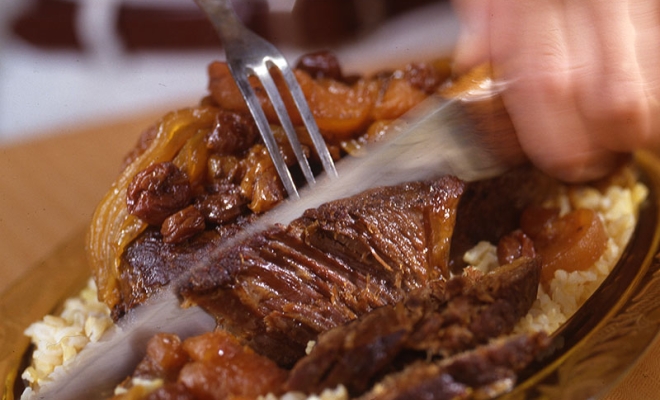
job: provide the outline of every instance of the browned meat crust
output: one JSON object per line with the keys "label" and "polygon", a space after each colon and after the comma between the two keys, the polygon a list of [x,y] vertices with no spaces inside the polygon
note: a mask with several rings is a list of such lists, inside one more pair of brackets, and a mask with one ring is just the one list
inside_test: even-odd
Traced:
{"label": "browned meat crust", "polygon": [[239,218],[235,223],[216,227],[215,229],[206,231],[183,243],[165,243],[158,229],[153,227],[149,228],[127,247],[121,258],[119,289],[123,300],[112,309],[113,318],[117,319],[130,309],[140,304],[163,287],[206,259],[213,250],[239,231],[250,221],[255,218]]}
{"label": "browned meat crust", "polygon": [[457,205],[465,184],[455,178],[444,177],[436,181],[411,183],[391,187],[374,189],[350,198],[328,203],[317,209],[309,210],[287,227],[275,226],[213,256],[213,262],[195,270],[179,290],[187,301],[200,305],[217,318],[221,326],[233,333],[256,350],[283,365],[290,365],[303,355],[306,344],[319,333],[347,322],[378,307],[402,301],[406,294],[446,275],[448,267],[449,246]]}

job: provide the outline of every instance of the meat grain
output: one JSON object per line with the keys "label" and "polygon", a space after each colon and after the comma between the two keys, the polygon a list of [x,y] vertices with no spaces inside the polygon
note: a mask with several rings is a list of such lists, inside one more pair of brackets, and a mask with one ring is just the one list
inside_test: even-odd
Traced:
{"label": "meat grain", "polygon": [[257,351],[275,360],[282,365],[290,365],[304,355],[305,346],[320,333],[352,320],[378,307],[399,302],[410,292],[426,286],[431,282],[448,278],[449,249],[456,211],[464,183],[453,177],[444,177],[435,181],[410,183],[392,187],[376,188],[350,198],[331,202],[306,212],[287,226],[276,225],[216,255],[202,268],[195,269],[179,291],[187,302],[200,305],[217,318],[221,327],[230,331]]}

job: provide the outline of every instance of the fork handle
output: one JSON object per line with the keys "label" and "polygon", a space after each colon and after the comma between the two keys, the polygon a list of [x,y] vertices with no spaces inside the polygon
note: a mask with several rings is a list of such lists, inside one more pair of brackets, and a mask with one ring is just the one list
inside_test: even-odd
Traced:
{"label": "fork handle", "polygon": [[513,166],[519,165],[527,161],[526,157],[517,138],[515,129],[501,96],[501,92],[506,89],[506,85],[498,84],[493,80],[490,65],[484,64],[469,71],[455,80],[440,93],[443,97],[456,99],[460,100],[465,116],[470,119],[474,127],[476,136],[489,151],[508,165]]}
{"label": "fork handle", "polygon": [[233,43],[237,41],[241,41],[242,36],[247,30],[233,8],[231,0],[195,0],[199,7],[204,10],[218,33],[221,37],[224,47],[226,43]]}

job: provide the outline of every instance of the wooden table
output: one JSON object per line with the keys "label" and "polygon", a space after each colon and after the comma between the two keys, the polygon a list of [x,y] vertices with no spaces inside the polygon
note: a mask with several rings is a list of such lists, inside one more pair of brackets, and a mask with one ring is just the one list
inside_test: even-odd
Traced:
{"label": "wooden table", "polygon": [[[4,291],[39,261],[44,259],[75,233],[86,226],[95,206],[117,175],[123,155],[134,145],[140,132],[162,115],[162,110],[132,118],[93,126],[77,127],[48,135],[42,139],[18,145],[0,147],[0,292]],[[656,339],[656,343],[631,371],[604,399],[608,400],[660,399],[660,344]]]}

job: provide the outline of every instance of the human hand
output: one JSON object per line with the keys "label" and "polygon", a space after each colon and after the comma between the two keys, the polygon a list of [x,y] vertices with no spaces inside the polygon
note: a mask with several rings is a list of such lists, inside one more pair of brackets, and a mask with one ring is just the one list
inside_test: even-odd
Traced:
{"label": "human hand", "polygon": [[555,0],[454,0],[462,26],[455,57],[457,68],[461,71],[486,62],[491,63],[495,79],[506,82],[507,88],[501,95],[515,127],[522,148],[531,161],[550,174],[568,181],[580,181],[601,177],[612,169],[621,155],[643,148],[660,148],[660,3],[656,0],[585,0],[577,1]]}

